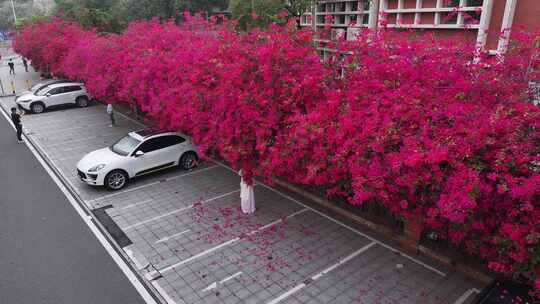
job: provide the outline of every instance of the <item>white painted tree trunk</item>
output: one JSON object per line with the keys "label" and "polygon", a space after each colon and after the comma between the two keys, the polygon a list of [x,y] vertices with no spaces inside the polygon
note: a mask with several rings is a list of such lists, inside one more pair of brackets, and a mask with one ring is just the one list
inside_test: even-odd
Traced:
{"label": "white painted tree trunk", "polygon": [[[251,214],[255,212],[256,208],[255,209],[255,204],[254,189],[252,185],[248,185],[244,180],[245,179],[241,178],[240,188],[241,208],[243,213],[246,214]],[[243,172],[239,171],[239,174],[242,178],[242,173]]]}

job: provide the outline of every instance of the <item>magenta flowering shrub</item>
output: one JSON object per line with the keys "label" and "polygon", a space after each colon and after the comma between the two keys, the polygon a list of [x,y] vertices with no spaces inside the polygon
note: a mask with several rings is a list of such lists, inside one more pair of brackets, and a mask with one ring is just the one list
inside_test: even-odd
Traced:
{"label": "magenta flowering shrub", "polygon": [[272,166],[266,169],[299,183],[330,186],[329,193],[346,196],[352,204],[360,204],[367,200],[374,200],[383,204],[395,214],[422,219],[426,225],[465,249],[486,259],[493,270],[538,277],[540,269],[540,174],[533,164],[540,159],[540,110],[529,101],[527,81],[538,77],[529,67],[538,65],[531,37],[524,37],[504,58],[481,56],[479,64],[473,64],[475,49],[452,39],[437,42],[418,39],[406,39],[393,33],[365,34],[357,41],[336,46],[352,52],[342,63],[345,75],[308,115],[292,117],[293,124],[274,145],[274,155],[287,156],[275,158]]}
{"label": "magenta flowering shrub", "polygon": [[32,63],[35,68],[55,74],[62,74],[61,64],[74,46],[79,40],[88,37],[95,37],[96,33],[93,31],[84,30],[81,26],[75,23],[63,21],[57,17],[52,17],[49,19],[40,20],[30,24],[22,29],[16,36],[21,39],[14,39],[13,47],[17,52],[23,56],[31,59]]}
{"label": "magenta flowering shrub", "polygon": [[[132,23],[123,34],[100,35],[55,18],[21,29],[15,40],[15,49],[43,68],[86,82],[88,89],[97,98],[113,102],[136,104],[164,129],[178,129],[191,135],[203,152],[215,152],[244,172],[248,180],[255,175],[270,178],[277,176],[298,183],[324,186],[330,195],[344,196],[352,205],[372,200],[382,204],[395,214],[405,218],[414,217],[471,253],[481,255],[493,271],[526,276],[538,285],[540,273],[540,166],[540,110],[530,102],[529,82],[539,80],[538,34],[515,33],[508,52],[504,57],[487,55],[456,39],[437,40],[426,36],[413,38],[404,33],[387,31],[360,33],[357,41],[339,41],[329,46],[343,53],[323,62],[316,52],[310,31],[297,30],[291,25],[237,33],[229,23],[220,24],[187,15],[183,24],[151,21]],[[55,31],[54,39],[48,39],[49,31]],[[46,43],[47,51],[39,44]]]}

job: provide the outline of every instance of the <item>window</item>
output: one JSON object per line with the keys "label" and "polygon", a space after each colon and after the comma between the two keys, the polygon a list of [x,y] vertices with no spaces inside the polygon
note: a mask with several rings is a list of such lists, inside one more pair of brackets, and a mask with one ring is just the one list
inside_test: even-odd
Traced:
{"label": "window", "polygon": [[478,7],[476,6],[480,7],[483,6],[483,0],[467,0],[467,5],[465,6],[474,7]]}
{"label": "window", "polygon": [[127,135],[119,140],[110,147],[111,151],[112,151],[118,154],[125,156],[129,155],[140,143],[140,141],[134,138],[129,135]]}
{"label": "window", "polygon": [[53,95],[58,95],[64,93],[64,88],[62,87],[58,87],[60,88],[55,88],[48,91],[48,94]]}
{"label": "window", "polygon": [[363,14],[362,17],[362,24],[366,25],[369,24],[369,14]]}
{"label": "window", "polygon": [[446,0],[444,1],[443,2],[443,6],[448,7],[458,7],[460,3],[460,0]]}
{"label": "window", "polygon": [[154,138],[146,141],[142,144],[140,146],[137,150],[146,153],[152,152],[162,148],[161,147],[158,138]]}
{"label": "window", "polygon": [[47,86],[42,86],[44,87],[40,87],[33,93],[37,96],[41,96],[46,92],[48,88]]}
{"label": "window", "polygon": [[354,2],[350,2],[350,11],[358,11],[358,1],[352,1]]}
{"label": "window", "polygon": [[171,135],[167,136],[164,136],[160,138],[166,146],[165,147],[171,146],[175,145],[180,144],[186,141],[185,139],[179,136],[175,135]]}
{"label": "window", "polygon": [[150,139],[144,142],[137,150],[139,150],[145,153],[153,152],[154,151],[169,147],[173,145],[179,144],[185,141],[185,139],[181,137],[173,135],[169,135],[171,136],[162,136],[155,138]]}
{"label": "window", "polygon": [[366,11],[370,10],[371,0],[364,0],[363,3],[363,10]]}
{"label": "window", "polygon": [[79,86],[66,86],[68,87],[64,87],[64,93],[74,92],[82,90],[83,89]]}
{"label": "window", "polygon": [[458,18],[458,12],[448,12],[446,13],[441,13],[441,23],[446,24],[457,24]]}
{"label": "window", "polygon": [[385,12],[387,15],[380,18],[386,21],[388,27],[403,28],[423,28],[460,29],[472,28],[471,29],[479,28],[479,21],[482,15],[481,9],[479,10],[485,2],[482,0],[432,0],[428,1],[424,0],[411,1],[397,0],[381,0],[380,11]]}
{"label": "window", "polygon": [[481,17],[481,12],[471,11],[467,12],[465,12],[463,13],[464,23],[467,24],[479,24]]}

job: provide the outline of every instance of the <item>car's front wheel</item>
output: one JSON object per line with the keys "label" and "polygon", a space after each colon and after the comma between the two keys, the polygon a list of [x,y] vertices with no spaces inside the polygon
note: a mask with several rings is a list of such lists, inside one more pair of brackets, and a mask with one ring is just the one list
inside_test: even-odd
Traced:
{"label": "car's front wheel", "polygon": [[32,113],[37,114],[43,113],[45,111],[45,107],[43,103],[39,102],[36,102],[31,104],[30,109]]}
{"label": "car's front wheel", "polygon": [[89,105],[89,101],[87,97],[85,96],[81,96],[76,99],[76,105],[79,107],[87,107]]}
{"label": "car's front wheel", "polygon": [[193,152],[185,152],[181,157],[179,161],[179,166],[184,169],[186,170],[190,170],[194,168],[198,165],[198,159],[197,155]]}
{"label": "car's front wheel", "polygon": [[123,188],[127,185],[129,177],[128,177],[127,173],[121,170],[113,170],[105,177],[104,184],[107,189],[114,191],[119,190]]}

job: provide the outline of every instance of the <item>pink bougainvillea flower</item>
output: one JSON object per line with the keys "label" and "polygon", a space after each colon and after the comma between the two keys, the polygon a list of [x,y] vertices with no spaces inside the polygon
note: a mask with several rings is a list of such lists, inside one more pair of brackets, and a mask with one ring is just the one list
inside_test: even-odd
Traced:
{"label": "pink bougainvillea flower", "polygon": [[[221,22],[185,13],[182,23],[151,21],[133,22],[122,34],[105,34],[53,17],[29,24],[18,31],[13,44],[16,51],[31,60],[35,68],[84,82],[92,95],[104,101],[127,104],[144,112],[158,128],[179,130],[191,135],[203,155],[217,155],[241,171],[249,184],[255,175],[270,180],[276,177],[295,183],[309,185],[332,197],[339,196],[354,205],[376,203],[399,217],[419,219],[443,237],[486,260],[490,269],[504,273],[517,272],[540,285],[540,174],[537,163],[540,153],[540,109],[532,104],[529,83],[540,79],[539,34],[512,31],[511,42],[503,60],[476,49],[476,45],[460,39],[420,35],[411,40],[408,33],[384,28],[378,31],[360,30],[355,41],[342,39],[328,43],[327,48],[336,50],[321,61],[311,30],[297,30],[295,21],[249,32],[236,32],[233,22]],[[330,28],[331,16],[326,16]]]}

